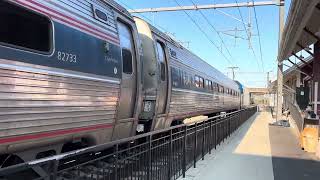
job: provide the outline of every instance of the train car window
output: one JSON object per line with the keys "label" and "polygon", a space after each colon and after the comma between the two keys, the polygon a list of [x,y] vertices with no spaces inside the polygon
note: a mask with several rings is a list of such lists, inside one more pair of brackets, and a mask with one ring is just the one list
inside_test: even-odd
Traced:
{"label": "train car window", "polygon": [[108,23],[108,18],[107,14],[98,9],[97,9],[94,7],[93,6],[94,10],[94,17],[98,20],[104,23]]}
{"label": "train car window", "polygon": [[158,42],[156,43],[157,49],[157,51],[158,59],[160,63],[160,77],[162,81],[165,81],[166,79],[166,74],[165,59],[165,52],[162,45]]}
{"label": "train car window", "polygon": [[200,87],[200,83],[198,75],[197,77],[196,75],[194,79],[195,81],[195,85],[198,89]]}
{"label": "train car window", "polygon": [[183,82],[185,87],[189,87],[189,78],[187,73],[185,72],[183,72]]}
{"label": "train car window", "polygon": [[205,82],[205,89],[208,89],[209,91],[209,80],[206,79]]}
{"label": "train car window", "polygon": [[192,87],[192,85],[194,78],[193,80],[193,75],[192,74],[188,74],[188,77],[189,87]]}
{"label": "train car window", "polygon": [[220,85],[219,86],[220,91],[219,89],[220,94],[221,93],[224,93],[224,87]]}
{"label": "train car window", "polygon": [[171,67],[172,81],[172,83],[174,87],[178,87],[179,85],[179,70],[173,67]]}
{"label": "train car window", "polygon": [[123,72],[127,74],[131,74],[132,72],[132,55],[130,50],[123,48],[122,51],[123,67]]}
{"label": "train car window", "polygon": [[179,81],[182,86],[183,84],[183,71],[180,69],[178,69],[179,77]]}
{"label": "train car window", "polygon": [[37,13],[25,9],[19,6],[9,3],[5,1],[0,1],[0,23],[2,24],[0,30],[0,44],[5,46],[9,46],[15,48],[29,50],[38,52],[48,54],[52,51],[52,31],[52,25],[50,20],[46,17]]}
{"label": "train car window", "polygon": [[218,86],[218,84],[216,83],[214,83],[214,91],[217,92],[219,91]]}
{"label": "train car window", "polygon": [[118,26],[120,43],[122,55],[123,67],[123,73],[130,74],[132,74],[133,70],[133,69],[132,65],[134,48],[133,41],[132,33],[130,29],[127,25],[123,23],[118,21]]}
{"label": "train car window", "polygon": [[199,86],[200,88],[204,88],[204,78],[200,77],[199,78]]}
{"label": "train car window", "polygon": [[205,88],[208,90],[212,91],[213,89],[213,85],[211,80],[207,80],[206,78],[205,83]]}
{"label": "train car window", "polygon": [[196,75],[195,78],[195,86],[198,88],[204,88],[204,82],[205,84],[204,79],[205,78],[200,77]]}

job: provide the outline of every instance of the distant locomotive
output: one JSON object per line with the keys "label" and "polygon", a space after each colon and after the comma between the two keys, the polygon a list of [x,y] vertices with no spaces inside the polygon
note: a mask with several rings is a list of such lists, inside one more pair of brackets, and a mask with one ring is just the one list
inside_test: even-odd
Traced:
{"label": "distant locomotive", "polygon": [[139,18],[133,18],[127,11],[112,0],[57,0],[53,1],[35,0],[1,0],[0,5],[0,20],[1,24],[0,33],[0,158],[1,168],[17,163],[61,153],[87,146],[99,144],[145,132],[166,128],[172,125],[181,123],[183,119],[200,115],[213,115],[220,112],[240,109],[240,97],[239,86],[234,82],[166,35]]}

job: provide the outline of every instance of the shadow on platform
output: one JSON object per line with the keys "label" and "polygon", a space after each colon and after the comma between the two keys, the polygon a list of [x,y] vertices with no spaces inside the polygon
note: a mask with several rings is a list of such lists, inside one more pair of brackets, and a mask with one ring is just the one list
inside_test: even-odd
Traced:
{"label": "shadow on platform", "polygon": [[272,157],[273,172],[274,176],[274,180],[316,180],[320,179],[320,162],[316,160],[313,160],[313,154],[308,153],[301,150],[297,136],[293,133],[292,128],[277,127],[273,126],[269,126],[269,135]]}

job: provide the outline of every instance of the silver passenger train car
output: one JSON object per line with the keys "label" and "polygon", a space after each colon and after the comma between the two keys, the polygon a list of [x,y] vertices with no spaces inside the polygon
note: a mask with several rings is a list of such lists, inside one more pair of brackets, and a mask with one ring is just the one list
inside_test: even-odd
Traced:
{"label": "silver passenger train car", "polygon": [[142,92],[143,104],[139,118],[139,122],[144,125],[147,131],[166,128],[173,124],[179,124],[184,118],[200,115],[214,115],[219,112],[236,110],[240,108],[240,92],[238,84],[201,59],[168,36],[149,24],[140,18],[134,17],[142,44],[143,53],[141,60],[143,67],[143,88]]}
{"label": "silver passenger train car", "polygon": [[200,115],[208,115],[220,112],[238,109],[240,105],[240,94],[238,85],[211,66],[167,36],[141,19],[132,17],[127,11],[112,0],[0,0],[0,7],[0,159],[1,167],[5,167],[18,162],[31,160],[73,150],[82,147],[99,144],[145,132],[169,127],[180,122],[185,118]]}

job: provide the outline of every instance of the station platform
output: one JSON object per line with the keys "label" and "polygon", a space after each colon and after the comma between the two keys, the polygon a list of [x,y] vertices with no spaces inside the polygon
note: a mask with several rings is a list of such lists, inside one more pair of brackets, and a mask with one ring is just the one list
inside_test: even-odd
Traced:
{"label": "station platform", "polygon": [[205,160],[197,162],[197,168],[190,168],[186,173],[186,178],[180,178],[180,180],[211,180],[215,179],[224,180],[316,180],[320,179],[320,162],[315,155],[304,151],[299,147],[298,131],[296,126],[292,120],[290,120],[290,127],[284,127],[268,125],[273,121],[270,112],[258,112],[245,123],[229,138],[212,153],[205,156]]}

